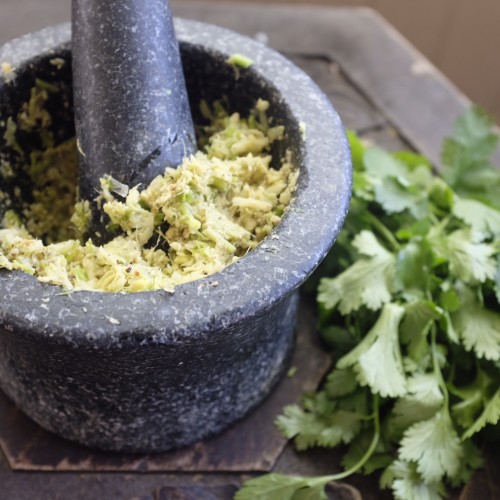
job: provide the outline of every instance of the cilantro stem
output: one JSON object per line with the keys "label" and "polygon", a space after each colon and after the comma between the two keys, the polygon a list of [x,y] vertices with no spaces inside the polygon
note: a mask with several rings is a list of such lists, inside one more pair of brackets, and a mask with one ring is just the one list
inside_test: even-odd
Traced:
{"label": "cilantro stem", "polygon": [[326,484],[331,481],[337,481],[345,478],[357,472],[369,459],[373,455],[380,438],[380,426],[379,403],[379,396],[374,394],[373,401],[374,432],[372,440],[367,450],[363,456],[354,466],[347,470],[333,475],[325,476],[321,476],[308,481],[308,486],[312,487],[313,486],[322,484]]}
{"label": "cilantro stem", "polygon": [[439,380],[439,385],[443,393],[444,400],[443,402],[443,406],[448,409],[449,401],[449,394],[446,383],[443,376],[438,362],[437,355],[437,347],[436,342],[437,332],[436,325],[433,323],[431,331],[431,348],[433,363],[434,374],[435,373]]}
{"label": "cilantro stem", "polygon": [[388,228],[375,216],[370,212],[366,211],[363,215],[364,220],[374,228],[385,240],[390,246],[393,251],[397,252],[400,250],[400,246],[398,242],[394,236]]}

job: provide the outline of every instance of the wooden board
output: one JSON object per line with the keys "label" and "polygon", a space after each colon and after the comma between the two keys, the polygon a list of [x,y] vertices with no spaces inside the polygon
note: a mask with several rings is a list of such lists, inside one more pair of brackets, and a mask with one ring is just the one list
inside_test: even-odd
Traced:
{"label": "wooden board", "polygon": [[[426,56],[435,64],[470,97],[500,118],[500,73],[496,48],[500,41],[500,31],[495,28],[500,10],[500,3],[496,0],[296,0],[251,0],[255,4],[265,5],[271,2],[282,4],[314,4],[336,6],[364,6],[373,8],[383,16]],[[47,25],[69,20],[71,0],[2,0],[0,4],[0,45],[9,40],[24,33],[37,30]],[[235,3],[249,2],[250,0],[229,0]]]}
{"label": "wooden board", "polygon": [[[496,100],[500,87],[498,72],[487,68],[498,68],[498,46],[500,42],[500,32],[498,28],[498,21],[500,14],[500,2],[496,0],[455,0],[445,35],[442,39],[437,58],[444,72],[454,81],[459,81],[462,89],[481,105],[490,109],[495,113],[500,107]],[[457,44],[461,47],[460,51],[456,50]]]}
{"label": "wooden board", "polygon": [[[282,51],[312,55],[322,55],[339,64],[349,79],[387,118],[412,147],[428,156],[435,165],[439,165],[442,139],[451,131],[454,122],[470,105],[470,101],[419,52],[376,12],[366,8],[330,8],[324,7],[267,5],[263,16],[262,9],[249,4],[237,5],[204,1],[188,2],[172,0],[174,13],[183,17],[200,19],[231,28],[251,36],[264,32],[268,37],[270,45]],[[496,158],[500,164],[500,152]]]}

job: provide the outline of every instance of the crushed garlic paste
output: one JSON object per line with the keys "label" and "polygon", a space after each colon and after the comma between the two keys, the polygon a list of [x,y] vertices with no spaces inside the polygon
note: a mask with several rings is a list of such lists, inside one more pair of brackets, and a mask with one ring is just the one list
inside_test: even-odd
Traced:
{"label": "crushed garlic paste", "polygon": [[[90,220],[89,202],[77,201],[77,146],[74,139],[54,147],[48,139],[45,151],[32,154],[28,170],[33,187],[33,201],[26,205],[20,213],[10,209],[5,212],[0,231],[0,267],[11,270],[21,270],[36,276],[41,282],[59,285],[69,291],[85,290],[109,292],[132,292],[161,289],[172,291],[176,285],[198,279],[220,271],[237,260],[259,244],[279,222],[294,192],[299,171],[292,167],[289,156],[283,158],[279,169],[271,168],[270,145],[284,137],[283,126],[272,126],[266,112],[270,106],[267,101],[259,100],[247,119],[236,113],[229,116],[221,105],[216,103],[212,109],[204,102],[201,108],[210,125],[203,128],[202,150],[189,157],[176,169],[167,169],[147,186],[128,187],[109,177],[101,179],[100,207],[110,218],[109,228],[117,233],[114,239],[101,246],[83,238]],[[51,118],[43,109],[43,93],[50,91],[43,88],[31,95],[37,102],[29,104],[18,115],[16,124],[11,120],[5,139],[14,150],[19,147],[15,140],[16,127],[32,129],[43,121],[45,127]]]}

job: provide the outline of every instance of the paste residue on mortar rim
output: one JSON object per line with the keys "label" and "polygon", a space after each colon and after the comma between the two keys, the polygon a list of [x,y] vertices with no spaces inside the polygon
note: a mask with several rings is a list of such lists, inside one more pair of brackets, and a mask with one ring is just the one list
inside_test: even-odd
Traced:
{"label": "paste residue on mortar rim", "polygon": [[[279,169],[271,168],[270,145],[284,137],[283,126],[273,126],[267,115],[269,102],[260,99],[246,119],[235,113],[230,116],[218,102],[212,108],[202,102],[202,112],[211,122],[201,130],[200,150],[176,169],[168,169],[146,186],[128,187],[109,177],[101,180],[101,192],[98,199],[100,208],[110,219],[109,227],[116,235],[109,243],[99,246],[84,237],[90,217],[89,202],[77,201],[77,145],[73,139],[56,146],[48,127],[52,118],[44,107],[50,93],[58,90],[40,79],[32,90],[30,100],[24,104],[15,118],[8,118],[4,137],[8,146],[17,154],[25,156],[31,184],[33,188],[32,199],[19,209],[19,198],[15,205],[3,191],[0,200],[4,206],[16,205],[5,211],[0,232],[0,267],[11,270],[21,270],[36,276],[40,281],[62,286],[67,290],[122,291],[130,292],[160,289],[171,290],[176,285],[201,278],[219,271],[243,256],[265,238],[279,222],[291,199],[299,171],[292,167],[289,157],[283,158]],[[17,129],[39,133],[45,149],[25,155],[16,139]],[[0,166],[0,174],[5,179],[14,175],[12,167],[4,161]]]}

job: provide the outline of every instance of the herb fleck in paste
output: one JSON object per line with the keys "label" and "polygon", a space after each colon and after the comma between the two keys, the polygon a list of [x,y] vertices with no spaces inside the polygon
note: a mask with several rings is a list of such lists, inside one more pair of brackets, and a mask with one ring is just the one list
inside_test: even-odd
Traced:
{"label": "herb fleck in paste", "polygon": [[[60,285],[67,290],[86,290],[116,292],[130,292],[161,289],[172,290],[174,286],[218,272],[254,248],[278,224],[295,188],[298,171],[292,168],[289,158],[284,158],[279,169],[270,168],[270,145],[283,138],[284,130],[281,126],[271,127],[266,112],[270,104],[260,99],[248,118],[242,118],[237,112],[229,116],[221,105],[215,104],[213,110],[204,103],[202,111],[211,123],[203,129],[202,150],[184,160],[177,169],[168,169],[144,188],[140,186],[129,188],[108,177],[101,180],[100,207],[110,218],[110,226],[118,235],[108,243],[100,246],[82,238],[90,218],[89,202],[75,202],[77,181],[76,143],[73,139],[57,146],[50,145],[50,137],[44,141],[48,146],[43,152],[33,153],[28,170],[33,187],[33,199],[19,214],[10,209],[5,213],[0,231],[0,267],[25,271],[35,276],[42,282]],[[50,117],[43,110],[44,101],[51,90],[39,85],[32,95],[30,103],[19,113],[16,124],[12,121],[7,133],[12,149],[17,150],[16,127],[32,130],[41,124],[45,130]]]}

